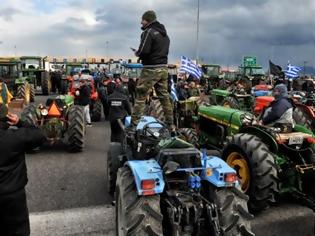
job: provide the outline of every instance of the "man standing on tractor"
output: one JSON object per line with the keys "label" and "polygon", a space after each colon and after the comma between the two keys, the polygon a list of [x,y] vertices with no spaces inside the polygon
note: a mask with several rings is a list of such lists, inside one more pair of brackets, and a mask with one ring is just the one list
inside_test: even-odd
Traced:
{"label": "man standing on tractor", "polygon": [[124,125],[126,116],[131,114],[131,107],[129,102],[129,98],[125,95],[122,86],[117,84],[115,89],[113,93],[108,97],[108,101],[110,109],[109,110],[109,118],[111,129],[111,142],[122,142],[124,133],[123,128],[124,130]]}
{"label": "man standing on tractor", "polygon": [[[27,172],[25,160],[25,151],[34,149],[42,145],[47,140],[40,130],[40,129],[34,126],[31,126],[21,121],[17,115],[8,113],[8,109],[4,104],[0,104],[0,154],[1,152],[0,164],[0,235],[17,235],[22,236],[30,235],[29,215],[28,211],[25,191],[25,187],[27,183]],[[16,126],[18,129],[9,129],[10,126]]]}
{"label": "man standing on tractor", "polygon": [[263,125],[273,126],[278,127],[284,132],[291,132],[294,125],[293,114],[293,110],[294,106],[292,101],[288,98],[288,94],[286,85],[282,84],[280,84],[274,87],[274,93],[275,101],[271,102],[269,106],[265,111],[262,117],[262,121]]}
{"label": "man standing on tractor", "polygon": [[143,14],[141,23],[143,32],[141,36],[141,42],[138,50],[132,49],[142,62],[143,66],[140,78],[137,84],[136,99],[132,116],[132,126],[136,126],[144,112],[146,99],[149,95],[152,87],[154,87],[157,95],[158,96],[163,108],[165,116],[165,122],[173,130],[173,110],[168,91],[168,71],[167,66],[170,41],[164,26],[157,21],[155,12],[151,10]]}

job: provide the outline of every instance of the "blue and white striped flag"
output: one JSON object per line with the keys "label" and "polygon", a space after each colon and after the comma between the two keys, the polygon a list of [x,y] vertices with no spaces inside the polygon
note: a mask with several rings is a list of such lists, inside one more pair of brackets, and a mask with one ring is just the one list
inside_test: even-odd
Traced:
{"label": "blue and white striped flag", "polygon": [[173,102],[177,102],[178,100],[177,92],[175,86],[173,78],[171,80],[171,95]]}
{"label": "blue and white striped flag", "polygon": [[285,71],[285,75],[289,78],[295,78],[299,77],[299,73],[302,69],[301,67],[292,65],[290,63],[289,65],[288,63],[287,68]]}
{"label": "blue and white striped flag", "polygon": [[200,68],[188,58],[183,56],[181,58],[181,65],[179,71],[179,72],[183,73],[187,73],[186,72],[198,79],[202,76],[202,72]]}

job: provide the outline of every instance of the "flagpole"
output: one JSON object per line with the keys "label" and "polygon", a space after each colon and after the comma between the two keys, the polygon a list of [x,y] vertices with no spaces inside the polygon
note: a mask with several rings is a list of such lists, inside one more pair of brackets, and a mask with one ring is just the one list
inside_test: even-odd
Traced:
{"label": "flagpole", "polygon": [[199,0],[196,1],[198,1],[197,14],[197,25],[196,40],[196,63],[198,66],[199,56],[199,9],[200,3],[199,5]]}

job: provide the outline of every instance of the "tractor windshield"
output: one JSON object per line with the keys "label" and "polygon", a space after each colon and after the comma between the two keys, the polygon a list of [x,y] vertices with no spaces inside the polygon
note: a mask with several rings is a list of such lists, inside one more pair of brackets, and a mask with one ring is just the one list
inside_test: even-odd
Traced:
{"label": "tractor windshield", "polygon": [[11,78],[18,77],[18,66],[16,65],[0,65],[0,77],[5,78]]}
{"label": "tractor windshield", "polygon": [[209,76],[218,76],[220,71],[220,68],[216,66],[204,66],[203,69],[203,73]]}
{"label": "tractor windshield", "polygon": [[23,69],[39,69],[41,66],[41,60],[39,59],[25,59],[24,61],[23,59],[22,65]]}

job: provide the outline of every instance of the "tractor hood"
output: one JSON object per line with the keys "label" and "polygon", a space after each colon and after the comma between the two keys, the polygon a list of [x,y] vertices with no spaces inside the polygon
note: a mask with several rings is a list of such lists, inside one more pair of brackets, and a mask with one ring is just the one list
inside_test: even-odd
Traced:
{"label": "tractor hood", "polygon": [[246,112],[226,107],[220,106],[200,106],[198,110],[198,115],[202,117],[210,120],[217,123],[230,127],[234,130],[238,130],[242,125],[242,121],[246,113],[246,115],[248,115],[252,116],[252,115]]}
{"label": "tractor hood", "polygon": [[231,93],[230,91],[226,90],[217,89],[213,89],[212,91],[211,89],[211,95],[213,95],[225,97],[229,96]]}

